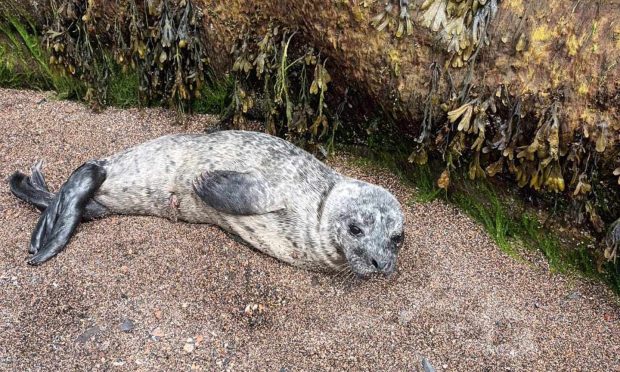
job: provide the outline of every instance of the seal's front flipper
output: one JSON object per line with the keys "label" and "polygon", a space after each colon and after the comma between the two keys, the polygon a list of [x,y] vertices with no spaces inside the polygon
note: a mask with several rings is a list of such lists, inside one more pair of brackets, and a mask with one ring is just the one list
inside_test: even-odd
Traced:
{"label": "seal's front flipper", "polygon": [[285,208],[284,203],[269,186],[264,178],[259,175],[232,171],[219,170],[204,173],[194,181],[194,188],[196,192],[207,205],[220,212],[235,215],[250,215],[263,214],[277,211]]}
{"label": "seal's front flipper", "polygon": [[86,209],[86,205],[106,178],[106,173],[103,167],[95,163],[85,163],[72,174],[42,214],[32,234],[29,252],[34,254],[28,262],[34,265],[38,265],[50,259],[62,250],[69,240],[80,221]]}

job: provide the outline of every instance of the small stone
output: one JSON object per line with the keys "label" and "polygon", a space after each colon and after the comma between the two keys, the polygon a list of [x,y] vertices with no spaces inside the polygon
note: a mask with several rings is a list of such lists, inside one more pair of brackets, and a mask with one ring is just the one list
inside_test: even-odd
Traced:
{"label": "small stone", "polygon": [[100,331],[99,327],[95,325],[85,330],[82,334],[77,337],[76,342],[80,343],[84,343],[86,342],[99,333]]}
{"label": "small stone", "polygon": [[135,327],[133,320],[129,319],[125,319],[120,325],[120,327],[122,331],[127,333],[132,332]]}
{"label": "small stone", "polygon": [[185,302],[184,301],[181,305],[183,309],[184,309],[188,308],[189,304],[190,303]]}
{"label": "small stone", "polygon": [[160,320],[162,317],[162,311],[158,309],[157,308],[154,312],[154,315],[156,319]]}
{"label": "small stone", "polygon": [[101,351],[105,351],[110,347],[111,343],[109,340],[107,340],[98,345],[98,349]]}
{"label": "small stone", "polygon": [[121,359],[118,359],[111,363],[115,366],[123,366],[125,363],[126,362]]}
{"label": "small stone", "polygon": [[435,372],[435,370],[427,358],[423,358],[422,361],[422,365],[424,372]]}
{"label": "small stone", "polygon": [[414,315],[413,312],[406,310],[402,310],[399,312],[398,319],[399,323],[403,325],[405,325],[412,321]]}
{"label": "small stone", "polygon": [[447,369],[448,367],[448,365],[446,364],[444,364],[442,365],[443,369]]}
{"label": "small stone", "polygon": [[156,340],[160,340],[158,339],[164,336],[164,332],[159,328],[161,327],[157,327],[151,331],[151,336]]}
{"label": "small stone", "polygon": [[[186,353],[190,353],[194,351],[195,347],[195,346],[193,342],[188,342],[184,345],[183,349]],[[188,339],[191,340],[193,339]]]}

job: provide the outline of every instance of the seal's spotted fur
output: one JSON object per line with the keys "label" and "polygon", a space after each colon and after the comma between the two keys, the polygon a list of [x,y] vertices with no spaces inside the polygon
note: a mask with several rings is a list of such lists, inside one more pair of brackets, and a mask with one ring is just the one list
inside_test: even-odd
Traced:
{"label": "seal's spotted fur", "polygon": [[[402,239],[403,217],[398,201],[383,188],[343,176],[328,167],[303,150],[281,139],[263,133],[239,131],[222,131],[209,134],[181,134],[165,136],[139,145],[104,159],[87,163],[85,172],[91,167],[97,167],[97,177],[104,171],[106,179],[97,187],[87,185],[92,196],[86,199],[82,218],[118,214],[137,214],[152,215],[190,222],[215,224],[239,236],[257,249],[294,265],[312,269],[341,268],[347,261],[353,271],[362,275],[377,271],[388,273],[394,270],[398,246]],[[30,179],[16,172],[11,181],[11,188],[18,197],[36,204],[48,214],[54,196],[48,191],[39,169],[34,169]],[[60,192],[76,194],[72,186],[82,179],[75,172]],[[63,205],[56,201],[56,214],[63,217]],[[53,235],[53,226],[39,234]],[[41,199],[47,191],[47,202],[41,203]],[[32,249],[36,252],[46,243]],[[96,216],[88,215],[94,208]],[[55,200],[64,198],[56,195]]]}

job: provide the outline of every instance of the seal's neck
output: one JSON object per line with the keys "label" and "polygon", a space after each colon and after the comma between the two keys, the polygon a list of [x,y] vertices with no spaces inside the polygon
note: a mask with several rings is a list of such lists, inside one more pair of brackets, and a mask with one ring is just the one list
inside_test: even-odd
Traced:
{"label": "seal's neck", "polygon": [[331,250],[336,249],[340,252],[338,238],[334,230],[336,229],[335,222],[338,221],[338,216],[346,205],[354,199],[356,184],[355,180],[344,177],[335,182],[327,192],[319,205],[318,216],[319,236],[321,240],[321,245],[324,250]]}

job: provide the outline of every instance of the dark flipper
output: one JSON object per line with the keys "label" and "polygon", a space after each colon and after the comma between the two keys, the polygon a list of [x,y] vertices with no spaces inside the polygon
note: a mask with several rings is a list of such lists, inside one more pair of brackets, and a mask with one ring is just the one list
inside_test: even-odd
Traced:
{"label": "dark flipper", "polygon": [[218,171],[205,172],[202,176],[198,177],[194,183],[194,188],[196,192],[206,204],[220,212],[235,215],[252,215],[269,213],[286,208],[284,204],[276,195],[274,191],[261,176],[233,171],[217,170]]}
{"label": "dark flipper", "polygon": [[10,177],[9,182],[10,188],[13,194],[19,198],[33,205],[37,208],[42,211],[46,209],[53,199],[54,194],[49,191],[43,175],[41,171],[42,162],[39,161],[32,166],[31,171],[31,176],[27,176],[20,172],[16,172]]}
{"label": "dark flipper", "polygon": [[28,262],[33,265],[39,265],[53,257],[65,247],[80,221],[82,220],[87,204],[104,181],[106,177],[106,173],[103,167],[94,163],[85,163],[72,174],[42,214],[32,234],[29,252],[34,254]]}
{"label": "dark flipper", "polygon": [[[50,205],[54,198],[54,194],[50,192],[47,185],[43,174],[41,170],[42,162],[40,161],[32,165],[30,177],[20,172],[16,172],[11,175],[9,179],[9,183],[11,192],[20,199],[33,205],[42,212]],[[82,218],[86,221],[102,217],[107,214],[107,209],[95,201],[91,199],[88,203]]]}

